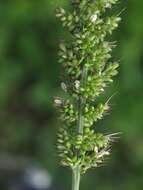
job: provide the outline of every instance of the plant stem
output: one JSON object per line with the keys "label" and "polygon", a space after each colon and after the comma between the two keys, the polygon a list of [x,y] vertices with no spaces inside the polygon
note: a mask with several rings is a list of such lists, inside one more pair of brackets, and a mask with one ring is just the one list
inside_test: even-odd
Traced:
{"label": "plant stem", "polygon": [[79,190],[80,180],[80,168],[78,165],[77,167],[73,169],[72,182],[72,190]]}
{"label": "plant stem", "polygon": [[[79,99],[79,109],[78,107],[79,111],[78,126],[78,132],[79,134],[83,134],[84,120],[83,111],[83,107],[86,101],[86,100],[81,97]],[[79,190],[80,182],[80,165],[76,166],[73,170],[72,181],[72,190]],[[84,86],[86,85],[87,71],[88,70],[84,67],[83,69],[81,81],[81,85]]]}
{"label": "plant stem", "polygon": [[[84,121],[84,117],[82,111],[83,113],[83,107],[86,102],[86,100],[84,98],[80,97],[79,102],[79,113],[78,128],[78,133],[83,134]],[[81,82],[81,85],[84,86],[86,85],[87,71],[87,70],[84,66],[83,69]]]}

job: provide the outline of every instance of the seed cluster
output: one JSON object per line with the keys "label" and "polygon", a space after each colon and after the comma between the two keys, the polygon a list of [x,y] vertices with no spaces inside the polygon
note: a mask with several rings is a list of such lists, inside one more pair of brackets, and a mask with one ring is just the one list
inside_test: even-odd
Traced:
{"label": "seed cluster", "polygon": [[113,82],[112,77],[118,74],[117,69],[119,65],[118,62],[112,61],[111,56],[112,49],[116,43],[107,41],[106,39],[118,25],[118,24],[121,19],[117,16],[107,16],[106,12],[107,9],[111,9],[112,5],[118,1],[116,0],[71,0],[72,8],[72,12],[68,12],[61,8],[57,9],[57,17],[61,20],[62,24],[69,32],[71,36],[71,40],[60,43],[59,48],[59,63],[62,63],[64,71],[64,82],[61,83],[61,87],[67,95],[68,98],[64,99],[57,97],[55,99],[55,104],[59,109],[61,114],[60,118],[62,122],[62,127],[59,129],[57,141],[57,147],[61,158],[61,162],[64,166],[68,166],[73,169],[78,166],[81,168],[81,173],[85,173],[87,169],[98,166],[110,152],[110,148],[112,139],[110,135],[104,135],[100,133],[95,133],[94,124],[97,120],[102,119],[105,114],[109,109],[108,102],[102,103],[97,101],[97,97],[103,92],[109,83]]}

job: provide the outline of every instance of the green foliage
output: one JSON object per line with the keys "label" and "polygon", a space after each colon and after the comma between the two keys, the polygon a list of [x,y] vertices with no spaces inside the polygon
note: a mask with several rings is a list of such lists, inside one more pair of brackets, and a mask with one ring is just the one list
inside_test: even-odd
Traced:
{"label": "green foliage", "polygon": [[59,130],[57,144],[58,151],[61,158],[61,162],[64,166],[68,166],[73,169],[79,166],[81,173],[85,173],[88,168],[96,167],[102,163],[106,155],[109,155],[112,138],[109,135],[107,136],[100,133],[96,133],[94,129],[94,124],[98,119],[102,119],[105,114],[109,109],[108,101],[105,103],[98,103],[97,98],[101,93],[103,93],[106,86],[113,81],[112,77],[118,74],[117,68],[120,65],[116,62],[112,61],[111,56],[112,49],[115,44],[106,40],[106,39],[118,25],[118,24],[121,19],[117,16],[106,16],[107,9],[110,9],[116,2],[116,0],[111,1],[101,0],[94,1],[92,0],[85,0],[79,1],[72,1],[73,8],[72,12],[68,12],[61,8],[57,9],[57,17],[59,17],[62,24],[69,32],[71,36],[70,40],[65,41],[60,44],[59,51],[59,61],[63,66],[65,79],[62,79],[66,82],[62,82],[61,86],[67,95],[67,99],[63,100],[60,98],[55,98],[55,103],[58,107],[61,113],[62,126]]}

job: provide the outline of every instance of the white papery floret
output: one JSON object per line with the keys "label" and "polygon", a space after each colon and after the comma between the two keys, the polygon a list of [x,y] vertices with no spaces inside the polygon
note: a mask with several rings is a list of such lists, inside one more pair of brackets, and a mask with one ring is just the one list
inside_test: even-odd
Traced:
{"label": "white papery floret", "polygon": [[96,22],[97,18],[97,14],[95,12],[95,14],[91,16],[91,20],[92,22]]}

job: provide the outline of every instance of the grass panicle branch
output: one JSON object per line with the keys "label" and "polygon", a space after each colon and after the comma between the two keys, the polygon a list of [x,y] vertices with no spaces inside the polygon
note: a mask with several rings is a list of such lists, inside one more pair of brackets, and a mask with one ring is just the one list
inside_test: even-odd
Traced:
{"label": "grass panicle branch", "polygon": [[85,173],[88,169],[97,167],[102,164],[104,160],[110,153],[113,136],[95,132],[94,124],[104,116],[110,110],[109,102],[98,102],[97,97],[104,92],[109,83],[113,82],[113,78],[118,72],[119,63],[111,60],[112,56],[111,57],[112,50],[115,46],[115,42],[108,41],[108,36],[112,34],[113,30],[117,28],[120,20],[121,20],[119,16],[111,15],[108,14],[108,9],[111,9],[113,5],[117,3],[117,0],[72,0],[71,3],[73,7],[71,13],[59,7],[56,14],[65,29],[70,33],[71,37],[69,41],[62,41],[59,46],[59,61],[63,66],[64,73],[63,82],[61,83],[61,87],[67,95],[65,98],[56,97],[54,101],[60,112],[61,126],[58,131],[57,146],[62,165],[71,168],[73,173],[72,190],[79,190],[80,179],[80,175]]}

